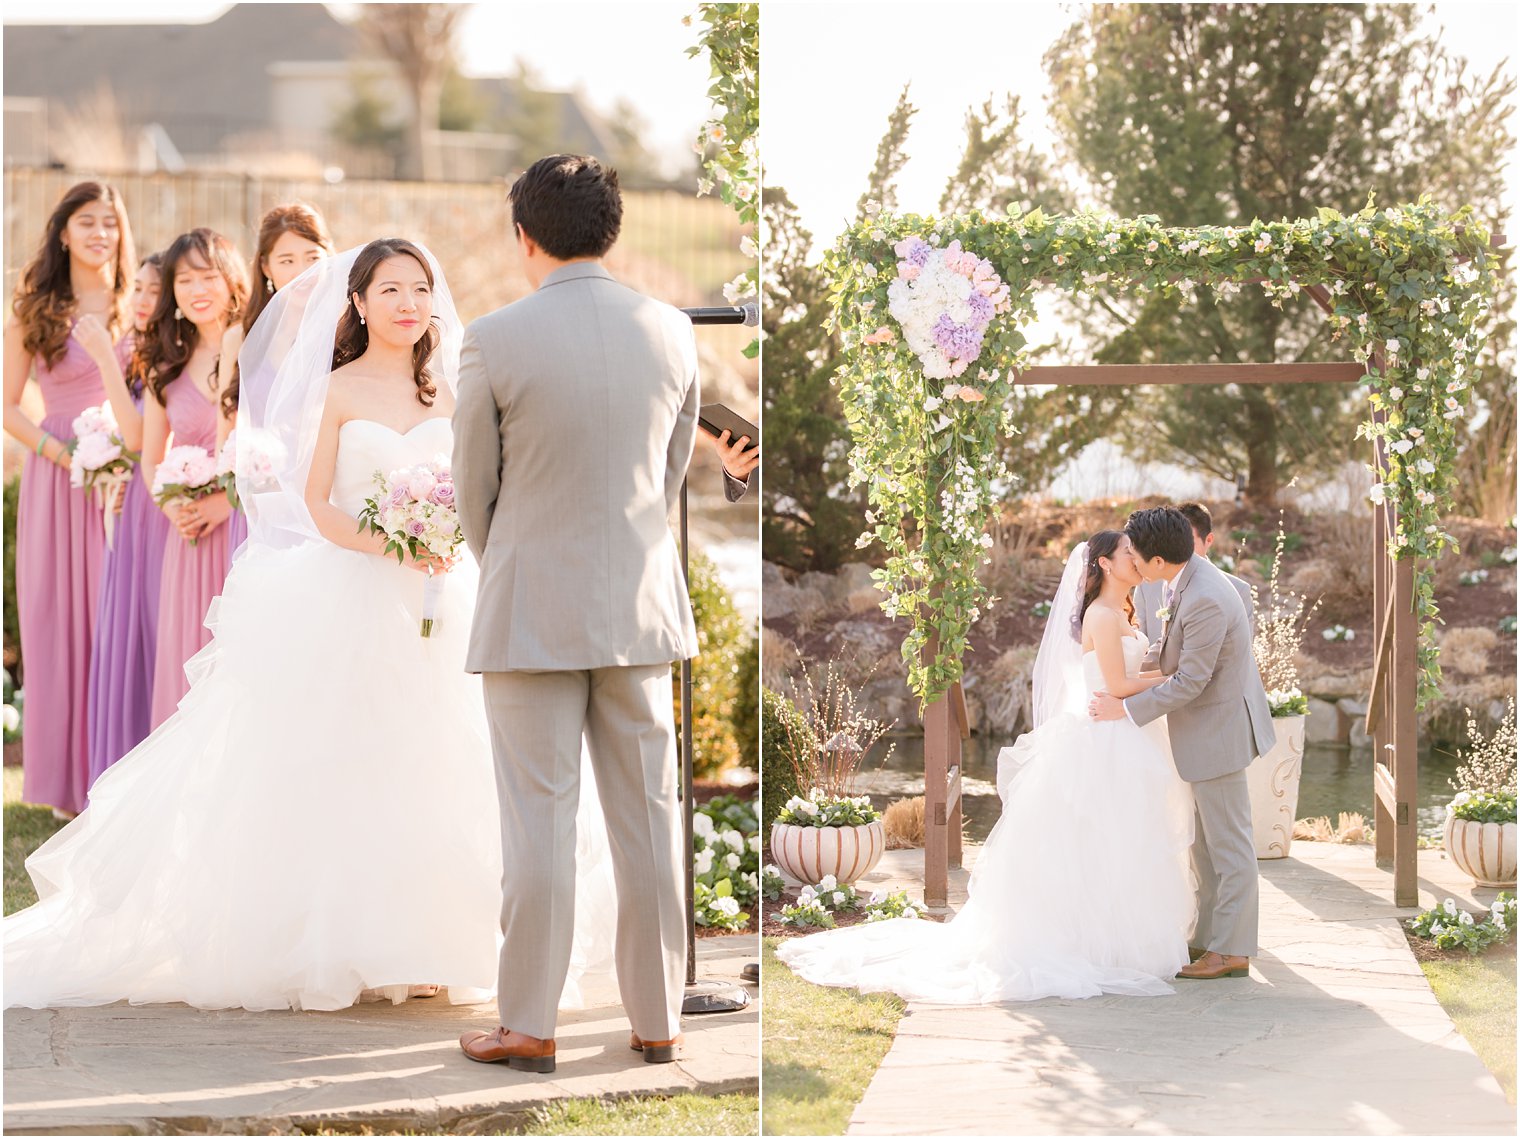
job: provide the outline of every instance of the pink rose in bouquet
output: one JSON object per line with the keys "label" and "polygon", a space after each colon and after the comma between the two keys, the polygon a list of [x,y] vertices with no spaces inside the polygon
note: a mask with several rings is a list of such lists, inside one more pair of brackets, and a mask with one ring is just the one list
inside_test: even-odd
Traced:
{"label": "pink rose in bouquet", "polygon": [[[156,471],[152,491],[154,499],[161,507],[191,502],[218,492],[222,489],[218,473],[218,460],[206,449],[192,444],[170,447]],[[197,539],[189,539],[192,546],[197,544]]]}

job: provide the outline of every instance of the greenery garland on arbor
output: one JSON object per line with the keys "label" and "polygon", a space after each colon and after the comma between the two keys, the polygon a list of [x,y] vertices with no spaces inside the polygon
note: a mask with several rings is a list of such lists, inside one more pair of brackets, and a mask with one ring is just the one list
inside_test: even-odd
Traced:
{"label": "greenery garland on arbor", "polygon": [[[707,92],[714,105],[715,116],[703,125],[693,148],[702,158],[703,176],[698,183],[699,196],[715,192],[737,213],[741,225],[750,227],[750,233],[741,238],[740,252],[754,263],[723,288],[726,299],[735,304],[758,295],[759,281],[758,246],[752,234],[758,219],[760,172],[758,137],[760,114],[758,82],[759,56],[759,24],[758,3],[699,3],[697,13],[703,23],[696,46],[686,49],[690,57],[708,53],[712,82]],[[758,337],[743,352],[752,359],[758,352]],[[692,16],[683,20],[689,27]]]}
{"label": "greenery garland on arbor", "polygon": [[[902,647],[911,689],[927,705],[960,679],[970,626],[993,601],[976,573],[986,556],[986,529],[1008,480],[998,452],[998,436],[1019,431],[1007,408],[1013,387],[1030,360],[1022,326],[1033,319],[1035,288],[1043,282],[1074,290],[1110,283],[1171,294],[1212,287],[1221,299],[1260,286],[1278,306],[1310,285],[1324,285],[1333,301],[1332,339],[1347,338],[1354,358],[1368,367],[1360,385],[1370,411],[1357,436],[1384,440],[1382,469],[1373,471],[1372,502],[1393,502],[1397,520],[1389,551],[1396,558],[1432,559],[1457,547],[1442,525],[1441,504],[1452,496],[1458,421],[1469,408],[1481,337],[1477,330],[1494,292],[1489,234],[1466,207],[1452,214],[1440,210],[1425,197],[1413,205],[1366,209],[1347,217],[1326,208],[1310,220],[1166,229],[1152,216],[1121,220],[1098,214],[993,216],[977,212],[944,219],[879,213],[845,232],[827,259],[834,319],[847,347],[836,381],[852,435],[851,482],[868,486],[869,509],[858,547],[881,544],[887,561],[875,574],[887,614],[913,620]],[[991,264],[967,272],[997,304],[968,368],[948,375],[942,356],[927,369],[905,340],[906,295],[923,250],[914,237],[956,259],[984,258]],[[1416,568],[1415,601],[1421,632],[1421,702],[1435,693],[1440,676],[1432,629],[1438,615],[1429,571]],[[994,292],[985,278],[994,269],[1007,293]],[[933,635],[939,639],[932,660],[925,652]],[[967,320],[963,303],[951,322]]]}

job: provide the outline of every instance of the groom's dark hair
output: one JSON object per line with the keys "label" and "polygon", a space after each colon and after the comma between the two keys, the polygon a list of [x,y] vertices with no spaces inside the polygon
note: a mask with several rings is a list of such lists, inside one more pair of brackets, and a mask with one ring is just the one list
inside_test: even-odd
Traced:
{"label": "groom's dark hair", "polygon": [[561,154],[539,159],[513,183],[509,193],[513,222],[550,256],[560,261],[601,257],[611,248],[619,234],[622,217],[622,205],[617,172],[593,157]]}
{"label": "groom's dark hair", "polygon": [[1159,555],[1167,564],[1185,564],[1194,555],[1194,532],[1188,518],[1176,507],[1164,506],[1137,511],[1131,514],[1124,528],[1133,546],[1143,560],[1148,561]]}

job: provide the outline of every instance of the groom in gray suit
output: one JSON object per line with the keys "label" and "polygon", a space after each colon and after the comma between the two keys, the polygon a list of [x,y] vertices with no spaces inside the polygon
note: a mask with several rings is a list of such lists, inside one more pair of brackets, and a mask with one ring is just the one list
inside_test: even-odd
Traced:
{"label": "groom in gray suit", "polygon": [[696,344],[689,318],[616,282],[599,263],[619,234],[622,206],[616,173],[592,158],[558,154],[535,162],[509,193],[519,251],[534,293],[469,325],[462,349],[453,464],[462,530],[482,572],[465,668],[482,675],[501,806],[504,869],[498,1030],[461,1036],[466,1055],[528,1071],[553,1072],[557,1009],[571,956],[575,876],[575,824],[583,737],[606,817],[618,894],[615,967],[635,1049],[649,1062],[671,1062],[679,1053],[686,945],[681,818],[670,662],[694,655],[697,634],[669,518],[691,458],[699,404]]}
{"label": "groom in gray suit", "polygon": [[1269,705],[1252,655],[1248,616],[1240,597],[1224,573],[1194,552],[1193,531],[1187,518],[1174,507],[1159,507],[1133,513],[1125,526],[1143,579],[1168,583],[1171,602],[1164,608],[1159,667],[1168,680],[1122,701],[1104,692],[1093,696],[1089,711],[1098,720],[1130,719],[1141,726],[1166,715],[1174,762],[1181,778],[1190,783],[1195,803],[1193,866],[1199,882],[1198,915],[1190,946],[1196,959],[1177,974],[1182,979],[1213,979],[1248,975],[1249,959],[1257,951],[1258,885],[1246,767],[1276,743]]}

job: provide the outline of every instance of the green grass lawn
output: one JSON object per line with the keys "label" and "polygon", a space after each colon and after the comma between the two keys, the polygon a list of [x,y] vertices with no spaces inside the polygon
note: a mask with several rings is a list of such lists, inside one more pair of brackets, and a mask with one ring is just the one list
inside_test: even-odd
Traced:
{"label": "green grass lawn", "polygon": [[758,1133],[759,1097],[754,1092],[713,1097],[688,1094],[665,1098],[628,1098],[605,1101],[594,1099],[569,1100],[536,1110],[521,1134],[532,1135],[753,1135]]}
{"label": "green grass lawn", "polygon": [[64,824],[53,818],[50,808],[23,804],[20,800],[23,770],[19,767],[5,767],[4,772],[3,819],[4,841],[4,914],[8,915],[35,902],[37,897],[24,867],[25,859]]}
{"label": "green grass lawn", "polygon": [[1510,1104],[1516,1104],[1516,1063],[1517,995],[1515,946],[1512,941],[1507,947],[1495,947],[1480,956],[1422,961],[1421,965],[1438,1000],[1478,1056],[1498,1080]]}
{"label": "green grass lawn", "polygon": [[763,1126],[765,1134],[843,1135],[852,1113],[890,1047],[906,1005],[891,994],[860,994],[852,990],[818,987],[796,978],[775,956],[776,938],[763,940],[762,981],[765,1003],[762,1056]]}

